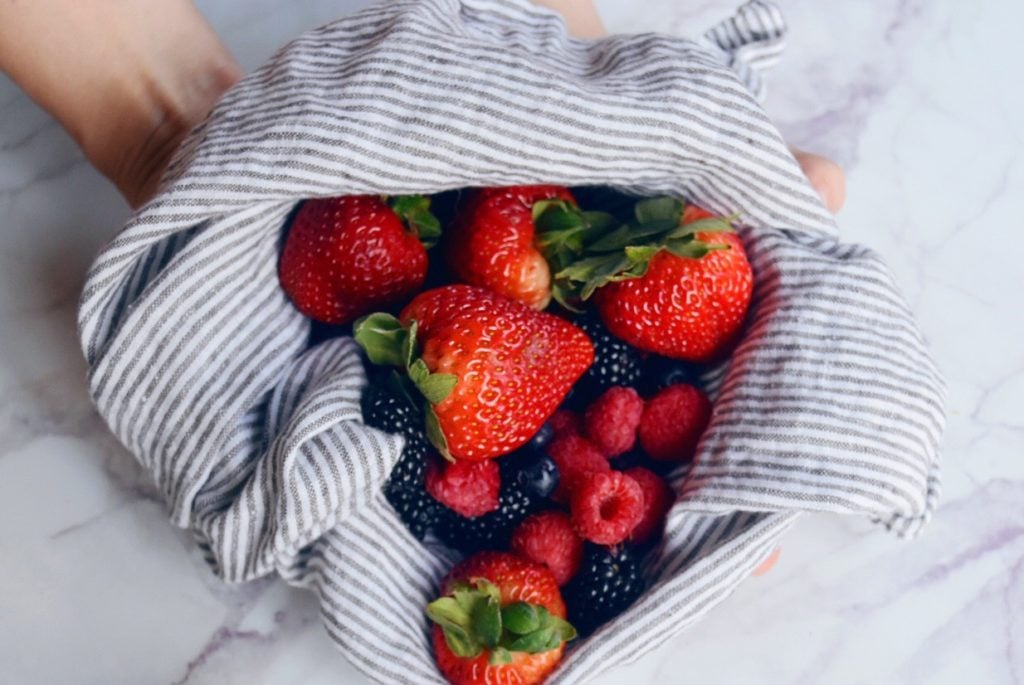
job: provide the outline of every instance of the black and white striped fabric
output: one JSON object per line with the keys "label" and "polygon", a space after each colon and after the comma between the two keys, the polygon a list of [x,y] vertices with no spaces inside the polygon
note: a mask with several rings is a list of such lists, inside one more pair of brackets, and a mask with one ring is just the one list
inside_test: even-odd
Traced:
{"label": "black and white striped fabric", "polygon": [[740,212],[749,227],[743,233],[757,277],[750,328],[733,358],[706,379],[718,402],[692,473],[677,476],[680,501],[671,513],[665,542],[651,563],[653,587],[632,610],[571,650],[551,682],[578,683],[656,647],[723,599],[759,563],[802,512],[821,511],[866,516],[908,536],[927,521],[938,494],[937,449],[943,426],[943,384],[887,268],[869,249],[837,242],[835,226],[750,90],[762,88],[757,72],[777,57],[784,31],[777,9],[753,1],[698,43],[656,35],[617,36],[594,42],[570,39],[557,16],[519,0],[408,0],[389,2],[303,35],[230,91],[182,147],[158,197],[141,210],[100,256],[89,276],[81,304],[80,330],[96,404],[114,432],[151,473],[166,497],[174,524],[193,530],[216,573],[234,583],[273,573],[319,593],[326,628],[346,656],[370,677],[385,683],[441,683],[429,650],[423,607],[453,556],[437,544],[423,544],[409,535],[381,495],[381,487],[400,453],[401,440],[363,426],[357,401],[365,378],[351,339],[332,340],[308,349],[309,325],[278,288],[276,266],[283,226],[298,199],[360,193],[428,193],[462,187],[544,182],[568,185],[609,185],[635,193],[680,195],[721,213]]}

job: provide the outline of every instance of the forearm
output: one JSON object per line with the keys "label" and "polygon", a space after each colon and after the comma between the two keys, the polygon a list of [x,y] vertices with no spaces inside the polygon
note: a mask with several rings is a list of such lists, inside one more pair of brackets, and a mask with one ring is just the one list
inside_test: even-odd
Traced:
{"label": "forearm", "polygon": [[155,186],[167,160],[186,132],[206,114],[210,107],[239,74],[238,67],[189,0],[0,0],[0,68],[67,129],[93,164],[120,188],[133,205],[144,200]]}

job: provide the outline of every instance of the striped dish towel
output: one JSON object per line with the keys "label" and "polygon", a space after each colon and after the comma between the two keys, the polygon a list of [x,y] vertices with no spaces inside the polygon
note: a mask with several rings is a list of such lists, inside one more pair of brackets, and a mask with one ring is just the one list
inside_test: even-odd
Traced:
{"label": "striped dish towel", "polygon": [[795,518],[812,511],[862,515],[909,536],[929,518],[938,493],[938,444],[943,428],[944,387],[891,275],[877,255],[862,247],[838,242],[835,226],[751,91],[761,89],[758,72],[778,54],[785,27],[773,6],[755,0],[697,43],[648,33],[586,42],[570,38],[556,15],[519,0],[407,0],[385,3],[301,36],[231,90],[180,149],[158,196],[138,213],[99,257],[88,278],[80,309],[80,332],[95,403],[115,434],[154,476],[176,524],[193,531],[216,574],[235,583],[274,573],[319,594],[325,628],[346,656],[372,679],[388,683],[441,683],[430,653],[423,608],[452,559],[449,551],[410,536],[380,493],[402,441],[362,425],[358,400],[365,378],[351,339],[334,339],[308,349],[309,322],[292,307],[278,285],[276,267],[284,223],[300,198],[359,193],[431,193],[460,187],[540,183],[611,186],[642,195],[677,194],[720,213],[740,212],[756,282],[749,330],[732,359],[707,377],[717,407],[692,471],[675,479],[680,498],[651,567],[653,587],[630,611],[572,649],[551,682],[578,683],[654,648],[722,600],[768,553]]}

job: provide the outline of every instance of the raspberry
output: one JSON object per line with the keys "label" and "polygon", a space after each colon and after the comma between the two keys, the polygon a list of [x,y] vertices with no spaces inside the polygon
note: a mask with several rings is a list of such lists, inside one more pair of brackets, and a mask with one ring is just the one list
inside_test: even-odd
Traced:
{"label": "raspberry", "polygon": [[559,482],[553,496],[556,501],[564,503],[568,501],[571,495],[578,487],[581,482],[586,480],[592,474],[610,471],[610,467],[607,460],[598,448],[585,438],[575,433],[566,433],[556,438],[548,447],[548,453],[554,461],[559,470]]}
{"label": "raspberry", "polygon": [[674,500],[674,494],[666,482],[658,475],[648,469],[641,467],[637,467],[624,471],[626,475],[634,479],[638,484],[643,492],[644,497],[643,516],[629,537],[631,542],[641,545],[651,541],[660,534],[664,524],[665,518]]}
{"label": "raspberry", "polygon": [[652,459],[679,462],[687,461],[693,457],[698,442],[710,419],[711,405],[706,396],[698,388],[684,384],[677,384],[665,388],[646,402],[638,431],[639,442],[644,450]]}
{"label": "raspberry", "polygon": [[582,558],[584,542],[576,533],[569,516],[563,512],[551,510],[532,515],[523,521],[513,534],[511,542],[512,551],[533,561],[546,565],[555,577],[559,586],[565,585],[575,574],[579,567]]}
{"label": "raspberry", "polygon": [[499,467],[495,460],[477,461],[456,460],[455,462],[447,462],[440,466],[435,465],[428,469],[426,477],[426,490],[437,500],[450,509],[465,517],[477,517],[497,509],[499,504],[500,474]]}
{"label": "raspberry", "polygon": [[615,545],[625,540],[640,522],[644,514],[644,494],[640,484],[624,473],[611,471],[595,474],[572,494],[571,507],[573,523],[578,533],[587,540],[601,545]]}
{"label": "raspberry", "polygon": [[558,437],[565,433],[581,433],[583,428],[581,416],[577,412],[567,409],[563,409],[556,412],[548,422],[554,432],[554,436]]}
{"label": "raspberry", "polygon": [[609,458],[616,457],[632,449],[636,441],[637,430],[644,408],[644,403],[634,388],[614,387],[609,389],[590,405],[584,416],[584,434]]}

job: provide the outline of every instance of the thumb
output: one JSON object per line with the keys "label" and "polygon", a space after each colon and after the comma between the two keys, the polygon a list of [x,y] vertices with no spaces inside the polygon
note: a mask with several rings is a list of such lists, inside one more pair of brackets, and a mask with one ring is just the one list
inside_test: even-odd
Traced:
{"label": "thumb", "polygon": [[841,167],[833,161],[825,157],[800,150],[796,148],[790,148],[804,173],[812,185],[819,194],[827,208],[834,213],[838,212],[842,207],[846,198],[846,184],[845,175]]}

